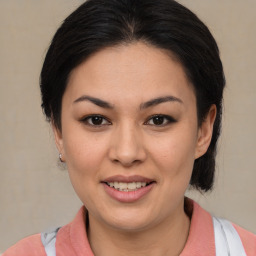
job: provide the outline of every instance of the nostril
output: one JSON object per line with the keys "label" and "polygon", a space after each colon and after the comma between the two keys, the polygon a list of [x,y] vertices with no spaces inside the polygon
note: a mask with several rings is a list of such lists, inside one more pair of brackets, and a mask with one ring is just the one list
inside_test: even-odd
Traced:
{"label": "nostril", "polygon": [[135,165],[141,163],[141,161],[136,159],[137,160],[129,160],[131,161],[127,160],[121,160],[115,159],[114,162],[118,164],[120,164],[125,167],[130,167]]}

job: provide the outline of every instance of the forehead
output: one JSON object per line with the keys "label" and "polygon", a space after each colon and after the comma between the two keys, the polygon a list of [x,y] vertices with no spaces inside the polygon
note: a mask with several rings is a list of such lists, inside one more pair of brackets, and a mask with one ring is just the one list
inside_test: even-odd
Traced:
{"label": "forehead", "polygon": [[65,94],[69,94],[72,98],[80,97],[82,93],[93,96],[102,97],[106,99],[111,98],[111,94],[117,101],[117,97],[122,98],[131,97],[136,98],[141,101],[150,98],[170,94],[176,97],[194,97],[193,87],[188,80],[183,67],[171,53],[166,50],[159,49],[140,42],[130,44],[106,48],[96,53],[74,69],[71,73]]}

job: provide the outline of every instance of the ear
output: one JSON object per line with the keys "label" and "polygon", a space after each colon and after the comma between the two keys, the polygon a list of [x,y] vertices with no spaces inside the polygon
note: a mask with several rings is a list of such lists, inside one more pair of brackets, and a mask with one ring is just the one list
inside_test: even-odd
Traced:
{"label": "ear", "polygon": [[60,128],[58,128],[53,122],[51,125],[53,130],[55,141],[56,146],[58,150],[61,155],[61,159],[64,163],[65,161],[65,154],[63,144],[62,132],[61,132]]}
{"label": "ear", "polygon": [[197,147],[196,146],[195,159],[196,159],[200,157],[206,153],[211,141],[213,131],[213,127],[217,112],[216,105],[212,105],[206,117],[203,121],[201,125],[198,130]]}

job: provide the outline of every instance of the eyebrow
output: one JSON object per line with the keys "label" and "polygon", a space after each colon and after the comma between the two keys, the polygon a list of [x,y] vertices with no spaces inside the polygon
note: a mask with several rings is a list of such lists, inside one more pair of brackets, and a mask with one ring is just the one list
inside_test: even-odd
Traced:
{"label": "eyebrow", "polygon": [[109,109],[113,109],[114,107],[113,105],[105,101],[98,98],[93,97],[85,95],[84,95],[80,97],[73,102],[74,103],[76,103],[84,101],[89,101],[96,105],[100,107]]}
{"label": "eyebrow", "polygon": [[[176,97],[172,96],[163,96],[165,97],[160,97],[153,99],[150,100],[141,104],[140,105],[140,110],[155,106],[162,103],[169,102],[177,102],[182,104],[183,103],[182,100]],[[111,109],[115,108],[113,107],[115,106],[105,101],[98,98],[93,97],[85,95],[83,95],[74,101],[73,103],[84,102],[82,101],[87,101],[91,102],[96,105],[103,108]]]}
{"label": "eyebrow", "polygon": [[167,102],[177,102],[183,104],[182,100],[176,97],[172,96],[166,96],[164,97],[160,97],[153,99],[141,104],[140,107],[140,109],[143,109],[158,105],[159,104]]}

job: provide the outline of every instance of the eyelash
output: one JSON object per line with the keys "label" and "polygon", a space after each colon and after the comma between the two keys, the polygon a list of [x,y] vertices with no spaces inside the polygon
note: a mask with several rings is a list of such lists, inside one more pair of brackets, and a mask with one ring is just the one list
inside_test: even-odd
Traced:
{"label": "eyelash", "polygon": [[[156,114],[152,116],[143,124],[146,124],[159,127],[163,127],[171,123],[174,123],[178,121],[176,120],[172,117],[168,115],[158,114]],[[153,118],[157,118],[156,117],[165,119],[165,123],[163,124],[158,125],[154,124],[149,124],[150,119],[151,120],[153,120]]]}
{"label": "eyelash", "polygon": [[[156,114],[148,118],[148,120],[143,124],[146,125],[147,125],[159,127],[163,127],[171,123],[173,123],[177,122],[173,117],[166,115],[160,114]],[[87,116],[82,119],[81,118],[81,122],[87,124],[85,125],[91,126],[97,128],[99,128],[103,126],[110,125],[112,124],[107,118],[101,115],[95,114],[96,115],[91,115]],[[99,118],[106,121],[103,121],[108,123],[106,124],[98,124],[89,123],[89,120],[93,118]],[[164,124],[158,124],[160,125],[154,124],[149,124],[150,121],[154,119],[152,118],[161,118],[165,119],[165,120]]]}
{"label": "eyelash", "polygon": [[[81,122],[87,124],[85,125],[91,126],[97,128],[99,128],[103,126],[110,125],[112,124],[107,118],[101,115],[96,114],[94,115],[90,115],[85,117],[81,119]],[[109,123],[105,124],[101,124],[97,125],[90,123],[89,122],[90,118],[91,119],[93,118],[101,118],[101,119],[106,121]]]}

